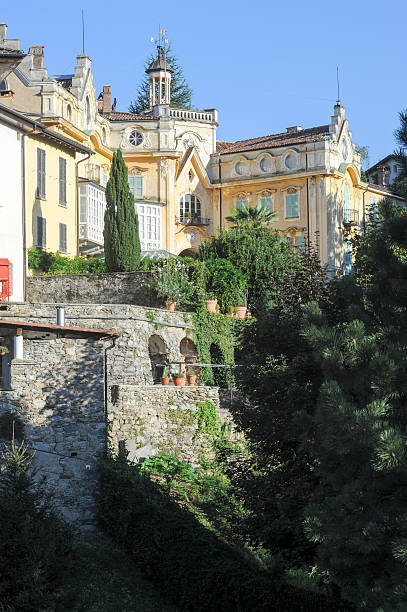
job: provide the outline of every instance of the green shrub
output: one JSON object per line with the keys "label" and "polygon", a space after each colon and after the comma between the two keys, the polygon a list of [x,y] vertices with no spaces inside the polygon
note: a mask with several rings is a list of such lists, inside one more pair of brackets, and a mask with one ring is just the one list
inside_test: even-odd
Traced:
{"label": "green shrub", "polygon": [[254,556],[227,543],[209,529],[200,524],[192,514],[170,499],[160,487],[145,476],[136,467],[128,465],[123,458],[107,458],[101,462],[101,483],[99,495],[99,517],[102,526],[140,565],[145,573],[178,605],[185,611],[210,612],[217,609],[223,612],[298,611],[326,612],[350,609],[321,595],[300,590],[281,582],[280,578],[265,568]]}
{"label": "green shrub", "polygon": [[89,259],[79,256],[71,258],[61,255],[59,252],[55,253],[44,251],[35,247],[30,247],[28,251],[28,264],[29,268],[48,275],[69,274],[102,273],[106,271],[104,260],[96,258]]}
{"label": "green shrub", "polygon": [[30,468],[31,458],[23,443],[19,447],[13,442],[10,449],[3,451],[0,480],[0,610],[9,611],[38,611],[65,610],[72,601],[73,593],[69,593],[69,584],[72,578],[74,565],[73,536],[71,529],[55,514],[49,498],[40,485],[34,479]]}
{"label": "green shrub", "polygon": [[230,260],[222,258],[205,260],[206,280],[206,290],[208,294],[213,294],[218,301],[221,312],[226,313],[231,306],[237,306],[243,299],[246,303],[246,290],[247,284],[246,279],[242,271],[233,264]]}

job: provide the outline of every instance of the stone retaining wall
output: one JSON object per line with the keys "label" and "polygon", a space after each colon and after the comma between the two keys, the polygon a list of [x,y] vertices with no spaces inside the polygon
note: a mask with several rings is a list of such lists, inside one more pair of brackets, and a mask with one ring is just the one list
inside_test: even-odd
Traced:
{"label": "stone retaining wall", "polygon": [[159,306],[163,303],[158,301],[154,294],[146,285],[151,279],[151,272],[138,271],[129,273],[76,274],[48,276],[36,276],[27,278],[27,301],[35,303],[40,301],[47,302],[110,304],[134,304],[146,306]]}
{"label": "stone retaining wall", "polygon": [[0,390],[0,413],[9,412],[18,415],[24,424],[24,440],[35,454],[34,461],[39,471],[37,476],[45,477],[46,486],[54,492],[56,506],[68,520],[76,523],[85,531],[94,529],[95,502],[94,496],[97,485],[96,461],[98,454],[104,450],[106,442],[106,424],[105,419],[103,342],[92,339],[74,339],[61,338],[52,340],[26,340],[27,358],[23,360],[12,360],[11,365],[12,390]]}
{"label": "stone retaining wall", "polygon": [[179,387],[158,385],[141,387],[137,386],[114,385],[109,388],[108,399],[108,407],[109,435],[113,448],[117,450],[120,444],[128,450],[130,460],[135,461],[163,452],[170,454],[190,463],[196,463],[204,451],[207,457],[212,453],[211,443],[205,434],[196,435],[198,426],[196,417],[199,409],[199,402],[211,401],[216,407],[221,423],[232,419],[227,411],[219,409],[219,399],[218,388],[201,386],[190,387],[186,386]]}

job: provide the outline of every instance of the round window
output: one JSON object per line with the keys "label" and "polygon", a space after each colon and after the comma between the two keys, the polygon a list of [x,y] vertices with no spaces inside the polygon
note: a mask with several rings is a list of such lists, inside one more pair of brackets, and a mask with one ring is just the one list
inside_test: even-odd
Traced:
{"label": "round window", "polygon": [[297,163],[296,158],[293,154],[289,154],[285,159],[285,165],[288,169],[292,169],[296,167]]}
{"label": "round window", "polygon": [[140,132],[136,131],[134,131],[130,134],[129,139],[129,141],[131,145],[136,146],[140,145],[143,141],[143,136]]}
{"label": "round window", "polygon": [[260,169],[264,172],[271,172],[272,170],[272,159],[269,157],[265,157],[261,159],[260,164]]}
{"label": "round window", "polygon": [[238,175],[242,175],[246,173],[245,172],[246,166],[244,162],[237,162],[235,166],[235,171]]}

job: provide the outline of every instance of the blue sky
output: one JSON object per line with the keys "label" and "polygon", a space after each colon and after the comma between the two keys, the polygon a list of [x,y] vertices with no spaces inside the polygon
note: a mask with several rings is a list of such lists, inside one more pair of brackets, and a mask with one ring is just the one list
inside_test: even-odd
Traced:
{"label": "blue sky", "polygon": [[370,164],[394,150],[393,132],[398,125],[398,112],[407,106],[406,54],[407,4],[404,0],[394,0],[388,4],[374,0],[345,0],[335,3],[318,0],[222,0],[200,3],[181,0],[148,2],[75,0],[58,5],[54,0],[28,1],[0,3],[0,21],[7,23],[9,37],[20,38],[25,51],[32,44],[45,45],[45,64],[51,74],[70,73],[82,47],[81,8],[85,11],[86,31],[86,52],[92,59],[97,92],[106,84],[112,84],[112,95],[118,99],[117,110],[126,110],[142,77],[145,58],[154,49],[149,37],[156,34],[159,22],[167,31],[174,50],[194,91],[193,104],[198,108],[219,108],[218,139],[235,140],[284,131],[287,126],[296,125],[307,127],[329,123],[336,98],[336,65],[340,68],[341,100],[345,107],[355,143],[370,147]]}

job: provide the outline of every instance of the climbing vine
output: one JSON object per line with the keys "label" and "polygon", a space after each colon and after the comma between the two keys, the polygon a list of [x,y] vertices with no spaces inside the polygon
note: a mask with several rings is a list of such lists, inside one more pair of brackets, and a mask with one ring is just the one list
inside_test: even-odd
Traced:
{"label": "climbing vine", "polygon": [[[192,314],[192,318],[194,329],[194,340],[201,363],[213,363],[213,356],[214,352],[217,354],[216,363],[234,365],[234,350],[238,343],[241,329],[245,321],[221,315],[210,314],[202,309]],[[227,387],[233,380],[233,368],[221,368],[215,376],[212,367],[202,367],[201,376],[203,384],[213,385],[216,379],[221,386]]]}
{"label": "climbing vine", "polygon": [[198,409],[196,415],[197,428],[194,436],[194,440],[202,434],[212,437],[217,436],[220,430],[220,422],[216,407],[213,402],[208,399],[203,402],[197,402]]}

